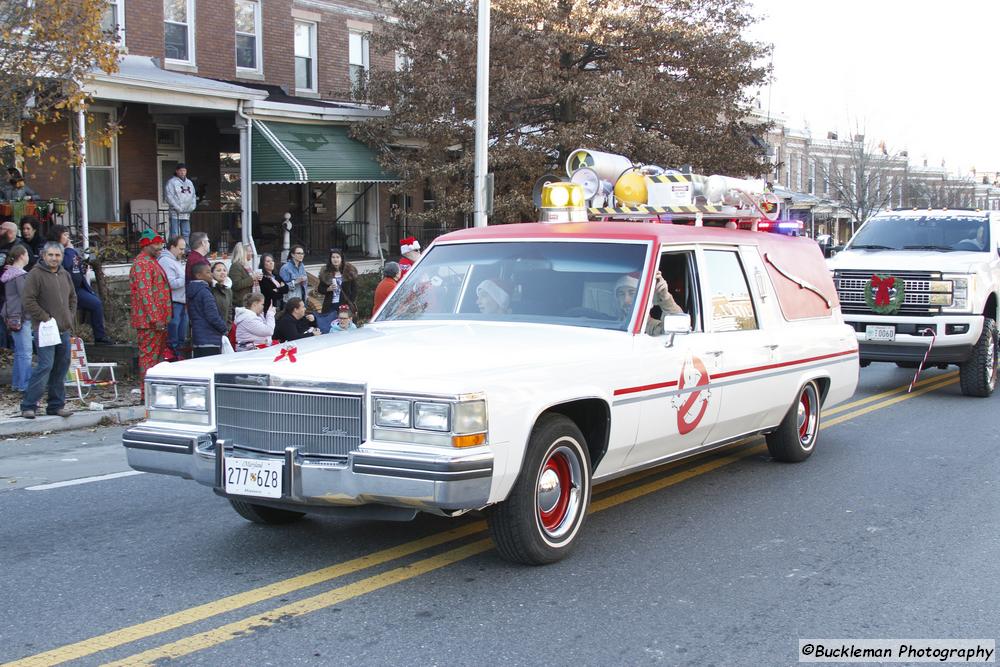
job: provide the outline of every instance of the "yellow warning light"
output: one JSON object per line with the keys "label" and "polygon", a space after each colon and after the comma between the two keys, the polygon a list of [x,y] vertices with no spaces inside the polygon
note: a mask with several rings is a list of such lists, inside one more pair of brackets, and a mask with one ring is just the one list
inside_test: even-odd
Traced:
{"label": "yellow warning light", "polygon": [[542,191],[542,195],[541,208],[551,208],[580,207],[584,205],[584,194],[582,186],[579,184],[567,182],[553,182],[545,184]]}

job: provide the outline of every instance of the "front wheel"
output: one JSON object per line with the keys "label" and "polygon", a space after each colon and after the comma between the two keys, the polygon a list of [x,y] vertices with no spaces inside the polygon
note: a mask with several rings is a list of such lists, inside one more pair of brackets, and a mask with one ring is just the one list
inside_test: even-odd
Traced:
{"label": "front wheel", "polygon": [[797,399],[777,429],[766,436],[766,442],[770,455],[776,460],[786,462],[800,462],[809,457],[814,449],[820,427],[820,416],[821,408],[818,389],[815,382],[809,381],[800,391]]}
{"label": "front wheel", "polygon": [[548,564],[564,558],[572,549],[585,518],[591,495],[591,475],[589,455],[584,437],[573,421],[561,415],[543,415],[536,424],[529,439],[521,472],[506,500],[488,509],[487,521],[492,538],[502,557],[513,562],[534,565]]}
{"label": "front wheel", "polygon": [[264,506],[230,498],[229,501],[234,510],[244,518],[255,523],[273,525],[281,525],[295,522],[303,517],[304,513]]}
{"label": "front wheel", "polygon": [[990,318],[984,318],[982,333],[969,359],[960,365],[960,384],[962,393],[967,396],[986,397],[990,396],[996,387],[998,370],[997,329],[996,322]]}

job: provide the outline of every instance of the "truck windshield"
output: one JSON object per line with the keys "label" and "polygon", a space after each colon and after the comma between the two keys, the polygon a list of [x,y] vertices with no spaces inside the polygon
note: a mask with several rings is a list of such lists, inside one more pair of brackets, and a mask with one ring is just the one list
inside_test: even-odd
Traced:
{"label": "truck windshield", "polygon": [[547,323],[617,330],[625,330],[635,306],[649,244],[642,243],[578,242],[497,242],[493,243],[467,243],[435,246],[403,280],[380,313],[376,321],[417,320],[472,320]]}
{"label": "truck windshield", "polygon": [[950,251],[985,251],[990,249],[990,239],[988,219],[981,217],[936,214],[932,215],[889,215],[872,218],[861,228],[851,241],[847,249],[929,250]]}

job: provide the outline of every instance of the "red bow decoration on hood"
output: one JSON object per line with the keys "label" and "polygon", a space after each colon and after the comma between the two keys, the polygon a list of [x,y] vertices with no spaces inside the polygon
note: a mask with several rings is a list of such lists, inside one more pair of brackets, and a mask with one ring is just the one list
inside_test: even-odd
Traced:
{"label": "red bow decoration on hood", "polygon": [[277,362],[288,357],[289,362],[295,363],[296,361],[297,347],[293,345],[287,345],[282,347],[278,355],[274,358],[274,362]]}
{"label": "red bow decoration on hood", "polygon": [[873,290],[875,290],[875,304],[878,306],[887,306],[891,303],[890,291],[894,286],[895,281],[894,277],[881,278],[874,274],[871,279],[871,285]]}

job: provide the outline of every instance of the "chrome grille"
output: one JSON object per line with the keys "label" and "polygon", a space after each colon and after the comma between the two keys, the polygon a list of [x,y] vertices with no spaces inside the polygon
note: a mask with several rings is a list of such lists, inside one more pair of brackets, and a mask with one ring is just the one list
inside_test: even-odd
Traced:
{"label": "chrome grille", "polygon": [[272,387],[242,387],[216,383],[215,395],[216,419],[219,437],[239,448],[269,453],[283,453],[286,447],[296,447],[303,455],[311,455],[344,458],[363,442],[363,394],[337,394]]}
{"label": "chrome grille", "polygon": [[930,305],[930,297],[931,281],[940,280],[940,274],[929,272],[897,271],[835,271],[834,278],[843,313],[866,314],[874,314],[866,303],[864,294],[873,274],[891,275],[904,282],[904,300],[898,315],[931,315],[940,312],[940,306]]}

